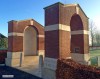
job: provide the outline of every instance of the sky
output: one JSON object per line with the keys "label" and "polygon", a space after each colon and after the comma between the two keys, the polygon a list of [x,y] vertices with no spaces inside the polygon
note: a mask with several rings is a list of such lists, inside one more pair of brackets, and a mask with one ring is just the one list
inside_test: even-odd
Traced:
{"label": "sky", "polygon": [[38,22],[44,26],[44,10],[43,8],[50,5],[55,3],[57,2],[61,2],[65,4],[72,4],[76,3],[74,4],[78,3],[81,7],[85,13],[89,18],[89,19],[94,21],[98,29],[100,30],[100,26],[99,22],[100,16],[100,0],[0,0],[0,33],[5,34],[3,35],[8,36],[8,22],[11,20],[20,20],[29,19],[33,18],[34,19]]}

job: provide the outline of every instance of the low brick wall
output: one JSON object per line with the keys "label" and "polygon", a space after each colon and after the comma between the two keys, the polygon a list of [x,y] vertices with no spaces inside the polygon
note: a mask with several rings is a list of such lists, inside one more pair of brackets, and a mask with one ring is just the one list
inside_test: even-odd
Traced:
{"label": "low brick wall", "polygon": [[5,63],[5,59],[7,56],[7,50],[0,50],[0,64],[4,64]]}
{"label": "low brick wall", "polygon": [[100,79],[100,70],[94,67],[90,66],[82,65],[78,63],[77,63],[74,61],[70,59],[65,59],[67,60],[63,59],[58,59],[57,64],[56,77],[56,79]]}

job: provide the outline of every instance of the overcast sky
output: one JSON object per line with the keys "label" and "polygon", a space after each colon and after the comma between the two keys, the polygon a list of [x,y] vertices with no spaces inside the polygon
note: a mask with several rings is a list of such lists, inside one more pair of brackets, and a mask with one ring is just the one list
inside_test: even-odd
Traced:
{"label": "overcast sky", "polygon": [[100,21],[99,23],[100,19],[99,21],[100,17],[100,0],[0,0],[0,33],[1,33],[7,36],[8,34],[8,26],[7,22],[11,20],[22,20],[32,18],[39,22],[40,24],[44,25],[44,12],[43,8],[47,6],[60,1],[60,2],[68,4],[72,3],[76,3],[80,4],[81,7],[86,14],[90,19],[94,20],[94,21],[96,24],[98,29],[100,29],[100,23],[99,25]]}

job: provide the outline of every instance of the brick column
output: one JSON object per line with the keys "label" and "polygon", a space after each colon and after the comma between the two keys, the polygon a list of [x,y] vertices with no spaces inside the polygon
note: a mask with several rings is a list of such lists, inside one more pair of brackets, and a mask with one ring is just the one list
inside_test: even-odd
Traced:
{"label": "brick column", "polygon": [[38,55],[43,55],[43,59],[45,55],[44,51],[45,53],[44,46],[45,42],[44,41],[45,36],[44,35],[44,31],[43,29],[43,34],[42,35],[38,35],[38,41],[37,39],[38,43]]}
{"label": "brick column", "polygon": [[19,66],[20,64],[20,60],[21,54],[23,50],[23,37],[22,33],[18,33],[17,30],[17,21],[11,20],[13,21],[9,21],[8,24],[8,49],[6,61],[6,65],[11,66]]}
{"label": "brick column", "polygon": [[55,72],[57,63],[57,59],[60,58],[65,58],[63,59],[70,58],[70,26],[65,25],[60,23],[60,10],[59,6],[60,6],[64,5],[61,3],[57,3],[55,4],[54,4],[43,9],[45,9],[45,53],[44,64],[43,79],[55,79]]}

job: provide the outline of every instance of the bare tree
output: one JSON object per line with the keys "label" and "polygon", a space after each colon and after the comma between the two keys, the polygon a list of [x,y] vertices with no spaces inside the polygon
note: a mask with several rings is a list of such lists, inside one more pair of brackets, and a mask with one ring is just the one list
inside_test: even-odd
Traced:
{"label": "bare tree", "polygon": [[100,46],[100,32],[98,31],[97,30],[95,36],[96,42],[96,46]]}
{"label": "bare tree", "polygon": [[90,21],[89,27],[90,33],[91,43],[93,48],[95,41],[96,43],[95,38],[96,30],[96,26],[94,22],[92,21]]}

